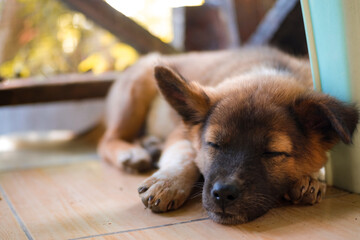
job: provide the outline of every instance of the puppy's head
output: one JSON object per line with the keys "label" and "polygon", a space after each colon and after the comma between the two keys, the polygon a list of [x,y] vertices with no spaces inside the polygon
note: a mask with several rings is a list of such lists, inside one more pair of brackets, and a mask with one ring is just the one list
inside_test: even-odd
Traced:
{"label": "puppy's head", "polygon": [[326,151],[340,140],[348,144],[351,143],[351,138],[358,122],[358,111],[354,106],[343,103],[329,96],[307,90],[289,76],[274,76],[263,79],[258,78],[235,81],[222,84],[212,89],[203,87],[195,82],[188,81],[169,68],[160,66],[155,68],[155,74],[160,90],[168,102],[182,117],[187,127],[192,141],[198,152],[196,162],[205,179],[203,191],[203,205],[213,220],[220,223],[229,224],[243,223],[262,215],[277,204],[278,200],[286,193],[294,182],[304,176],[318,171],[326,161]]}

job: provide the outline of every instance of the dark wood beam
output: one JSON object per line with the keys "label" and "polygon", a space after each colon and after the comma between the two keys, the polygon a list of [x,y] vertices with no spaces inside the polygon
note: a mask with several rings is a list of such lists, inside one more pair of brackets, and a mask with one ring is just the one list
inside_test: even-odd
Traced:
{"label": "dark wood beam", "polygon": [[241,40],[244,44],[254,32],[261,21],[266,14],[273,6],[276,0],[234,0],[238,29]]}
{"label": "dark wood beam", "polygon": [[54,102],[58,101],[79,100],[97,98],[104,98],[113,82],[119,75],[118,72],[103,73],[105,74],[95,75],[91,73],[81,74],[66,74],[50,77],[46,79],[31,78],[7,81],[0,83],[0,106],[40,103]]}
{"label": "dark wood beam", "polygon": [[103,0],[60,0],[72,9],[80,12],[98,24],[112,33],[122,41],[132,46],[142,54],[155,51],[167,54],[178,52],[173,47],[163,42],[135,22],[118,11],[114,9]]}
{"label": "dark wood beam", "polygon": [[207,0],[204,5],[192,7],[184,7],[185,17],[185,26],[184,47],[185,51],[196,51],[213,50],[234,48],[239,46],[239,40],[237,27],[231,0]]}

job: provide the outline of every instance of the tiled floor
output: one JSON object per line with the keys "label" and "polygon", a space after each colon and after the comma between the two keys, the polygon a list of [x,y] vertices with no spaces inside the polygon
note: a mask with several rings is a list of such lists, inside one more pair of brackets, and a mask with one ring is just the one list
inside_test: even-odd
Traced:
{"label": "tiled floor", "polygon": [[[0,239],[136,239],[287,239],[360,239],[360,195],[353,194],[330,188],[324,202],[315,206],[291,206],[274,209],[262,217],[252,222],[236,226],[225,226],[217,224],[208,219],[206,214],[201,207],[200,199],[192,199],[180,210],[164,214],[154,214],[144,208],[137,194],[137,186],[147,176],[131,175],[123,173],[99,161],[87,151],[87,159],[72,163],[65,160],[61,163],[40,166],[38,162],[32,166],[26,165],[27,169],[19,169],[20,163],[16,164],[10,169],[0,171]],[[39,159],[47,156],[40,152]],[[1,159],[0,152],[0,165],[4,163]],[[61,157],[61,152],[56,153]],[[64,158],[69,155],[65,153]]]}

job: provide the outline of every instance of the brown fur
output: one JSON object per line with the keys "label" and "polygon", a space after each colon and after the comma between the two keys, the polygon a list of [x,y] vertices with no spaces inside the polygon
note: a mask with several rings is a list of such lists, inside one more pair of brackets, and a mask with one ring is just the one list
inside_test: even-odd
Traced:
{"label": "brown fur", "polygon": [[[323,184],[310,177],[322,167],[326,161],[326,152],[340,140],[349,144],[358,121],[358,111],[354,106],[343,103],[329,96],[312,91],[310,67],[307,60],[293,57],[271,48],[259,48],[217,52],[195,53],[172,56],[149,55],[124,72],[120,80],[115,83],[108,97],[107,112],[107,130],[99,146],[99,152],[104,159],[125,170],[145,171],[154,166],[157,156],[154,152],[163,151],[158,164],[160,169],[139,187],[139,193],[145,206],[156,212],[162,212],[178,208],[185,202],[201,173],[204,177],[203,204],[212,219],[220,223],[231,224],[249,221],[263,214],[272,207],[276,206],[280,198],[284,196],[296,203],[315,203],[320,201],[325,190]],[[163,105],[160,110],[155,102],[160,102],[157,87],[169,105]],[[156,136],[151,141],[140,140],[143,134]]]}

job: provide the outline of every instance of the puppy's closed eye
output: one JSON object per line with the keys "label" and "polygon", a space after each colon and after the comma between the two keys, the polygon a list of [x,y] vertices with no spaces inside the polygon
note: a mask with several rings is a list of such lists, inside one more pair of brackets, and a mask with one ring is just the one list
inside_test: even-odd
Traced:
{"label": "puppy's closed eye", "polygon": [[263,156],[267,158],[282,157],[288,157],[292,156],[290,154],[286,152],[282,152],[274,151],[275,152],[269,151],[267,151],[263,153]]}
{"label": "puppy's closed eye", "polygon": [[216,143],[208,141],[207,144],[209,146],[215,149],[219,149],[220,147],[220,145]]}

